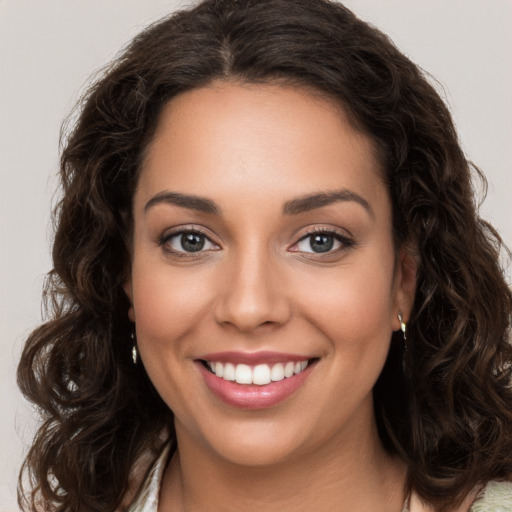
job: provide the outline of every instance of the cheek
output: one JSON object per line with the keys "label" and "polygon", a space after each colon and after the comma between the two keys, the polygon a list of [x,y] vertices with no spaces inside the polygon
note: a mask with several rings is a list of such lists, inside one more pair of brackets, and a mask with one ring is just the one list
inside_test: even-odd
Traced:
{"label": "cheek", "polygon": [[[377,262],[372,258],[353,265],[333,269],[330,274],[302,280],[301,291],[301,315],[317,330],[322,332],[329,345],[326,354],[333,362],[332,373],[344,377],[347,386],[352,382],[358,382],[367,390],[371,389],[381,371],[387,356],[392,332],[392,322],[394,306],[393,284],[391,276],[393,267],[392,263]],[[345,396],[339,400],[346,400]]]}
{"label": "cheek", "polygon": [[207,313],[207,307],[203,284],[199,278],[191,278],[190,273],[172,271],[168,266],[156,265],[138,266],[134,264],[133,273],[133,303],[135,315],[138,349],[145,368],[153,384],[170,409],[179,416],[186,417],[191,413],[185,404],[195,404],[195,387],[182,385],[190,376],[187,372],[187,365],[183,365],[183,361],[190,357],[195,345],[189,341],[198,338],[198,325]]}
{"label": "cheek", "polygon": [[390,321],[394,303],[392,286],[390,275],[384,271],[369,265],[358,269],[351,267],[334,271],[319,278],[308,280],[303,280],[302,287],[303,307],[310,311],[311,319],[316,318],[321,320],[326,329],[337,331],[342,327],[346,334],[353,331],[353,338],[359,338],[361,333],[384,329],[390,332],[391,326]]}
{"label": "cheek", "polygon": [[133,302],[139,347],[143,350],[146,345],[151,348],[152,353],[160,354],[172,345],[174,351],[180,350],[181,346],[180,340],[197,325],[197,321],[206,314],[207,302],[203,277],[193,272],[187,272],[173,271],[167,267],[163,269],[157,265],[134,264],[133,274]]}

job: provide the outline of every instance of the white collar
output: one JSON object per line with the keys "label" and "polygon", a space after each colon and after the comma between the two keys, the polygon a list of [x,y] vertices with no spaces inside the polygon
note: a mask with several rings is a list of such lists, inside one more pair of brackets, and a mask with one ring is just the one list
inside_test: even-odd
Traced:
{"label": "white collar", "polygon": [[143,484],[134,501],[127,510],[127,512],[158,512],[158,506],[161,484],[163,479],[164,471],[166,467],[171,445],[167,444],[160,455],[151,468]]}

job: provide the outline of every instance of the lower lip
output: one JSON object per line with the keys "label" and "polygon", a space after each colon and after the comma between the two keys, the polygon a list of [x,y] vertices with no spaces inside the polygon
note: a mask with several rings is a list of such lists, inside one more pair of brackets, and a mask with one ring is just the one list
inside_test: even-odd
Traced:
{"label": "lower lip", "polygon": [[307,368],[298,374],[280,381],[272,382],[264,386],[239,384],[233,381],[228,381],[218,377],[214,374],[205,368],[201,362],[197,362],[200,370],[205,380],[206,384],[212,393],[225,403],[231,406],[244,409],[262,409],[274,406],[285,400],[301,387],[310,374],[314,363],[310,363]]}

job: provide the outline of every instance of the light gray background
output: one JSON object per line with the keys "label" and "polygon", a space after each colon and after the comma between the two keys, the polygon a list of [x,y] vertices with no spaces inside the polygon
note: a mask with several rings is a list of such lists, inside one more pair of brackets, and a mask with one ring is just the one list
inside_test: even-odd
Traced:
{"label": "light gray background", "polygon": [[[60,124],[75,103],[91,73],[107,62],[121,47],[147,23],[188,2],[155,0],[0,0],[0,407],[0,512],[17,511],[15,496],[16,474],[33,432],[35,417],[16,389],[15,368],[24,339],[40,320],[40,295],[44,274],[50,269],[49,242],[51,235],[49,215],[58,164],[58,140]],[[347,0],[347,5],[363,18],[369,20],[389,34],[406,54],[437,78],[454,115],[464,148],[472,160],[486,172],[491,186],[481,214],[495,223],[508,245],[512,247],[512,38],[512,0]]]}

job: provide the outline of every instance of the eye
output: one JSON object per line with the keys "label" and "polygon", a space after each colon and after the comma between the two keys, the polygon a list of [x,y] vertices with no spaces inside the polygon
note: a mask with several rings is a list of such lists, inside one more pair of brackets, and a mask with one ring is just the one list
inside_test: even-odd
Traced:
{"label": "eye", "polygon": [[218,249],[218,246],[213,243],[206,235],[198,231],[180,231],[164,237],[161,243],[168,251],[179,253],[194,253],[198,252]]}
{"label": "eye", "polygon": [[291,250],[299,252],[320,254],[324,253],[335,252],[341,249],[350,247],[354,244],[350,239],[335,232],[323,231],[317,231],[309,234],[303,237],[295,244]]}

